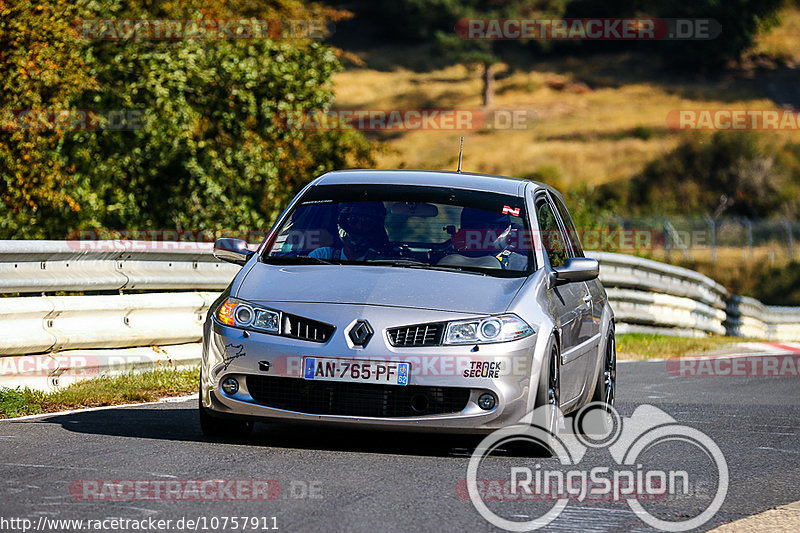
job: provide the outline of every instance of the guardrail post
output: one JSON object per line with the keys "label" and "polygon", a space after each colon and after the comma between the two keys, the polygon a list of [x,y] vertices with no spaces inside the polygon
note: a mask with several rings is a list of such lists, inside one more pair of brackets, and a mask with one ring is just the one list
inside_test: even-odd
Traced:
{"label": "guardrail post", "polygon": [[712,262],[716,263],[716,224],[713,218],[707,215],[705,217],[709,227],[710,239],[711,254],[711,258]]}
{"label": "guardrail post", "polygon": [[751,260],[753,257],[753,240],[752,221],[748,218],[744,218],[744,224],[746,228],[747,234],[747,243]]}

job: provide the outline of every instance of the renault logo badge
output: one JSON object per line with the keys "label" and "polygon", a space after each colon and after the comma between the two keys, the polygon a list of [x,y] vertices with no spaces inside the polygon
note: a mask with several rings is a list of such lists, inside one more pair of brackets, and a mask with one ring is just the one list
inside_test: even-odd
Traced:
{"label": "renault logo badge", "polygon": [[354,345],[362,347],[366,346],[374,332],[368,322],[364,320],[358,320],[349,331],[349,336]]}

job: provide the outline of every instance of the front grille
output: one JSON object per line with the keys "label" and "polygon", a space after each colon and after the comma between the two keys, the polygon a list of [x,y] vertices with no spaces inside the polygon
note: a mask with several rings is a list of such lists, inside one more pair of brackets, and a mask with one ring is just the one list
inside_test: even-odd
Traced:
{"label": "front grille", "polygon": [[335,329],[335,326],[325,323],[287,313],[283,313],[282,318],[283,321],[281,334],[288,337],[317,342],[326,342],[332,335]]}
{"label": "front grille", "polygon": [[401,347],[428,346],[435,346],[441,344],[444,327],[444,323],[431,323],[426,324],[407,326],[389,329],[388,334],[391,345]]}
{"label": "front grille", "polygon": [[257,403],[269,407],[309,414],[375,417],[406,417],[460,412],[466,407],[470,394],[469,388],[385,385],[307,380],[300,378],[291,378],[250,375],[246,380],[249,393]]}

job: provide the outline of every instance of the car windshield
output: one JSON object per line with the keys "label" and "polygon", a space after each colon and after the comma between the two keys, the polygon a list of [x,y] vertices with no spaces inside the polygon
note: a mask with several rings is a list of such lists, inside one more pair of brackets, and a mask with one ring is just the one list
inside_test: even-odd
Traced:
{"label": "car windshield", "polygon": [[320,185],[308,189],[277,227],[263,253],[262,260],[269,263],[358,264],[372,264],[396,267],[462,271],[495,276],[522,276],[536,269],[531,251],[524,198],[488,192],[436,187],[393,185]]}

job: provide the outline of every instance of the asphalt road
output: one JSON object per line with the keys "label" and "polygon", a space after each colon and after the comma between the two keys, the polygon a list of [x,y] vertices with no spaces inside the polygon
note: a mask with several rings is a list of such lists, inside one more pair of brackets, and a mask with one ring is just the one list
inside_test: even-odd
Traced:
{"label": "asphalt road", "polygon": [[[201,437],[195,409],[197,400],[78,413],[33,420],[0,422],[0,531],[19,531],[20,522],[2,522],[14,518],[29,518],[35,527],[43,519],[172,519],[165,531],[188,530],[175,528],[176,520],[206,518],[197,530],[221,530],[224,517],[262,517],[258,525],[276,526],[283,531],[496,531],[455,488],[466,476],[469,448],[475,441],[456,436],[385,433],[258,424],[252,438],[233,442],[208,442]],[[650,404],[711,437],[724,453],[731,476],[725,504],[700,531],[800,499],[800,377],[679,377],[668,374],[664,362],[619,364],[618,408],[627,417],[641,404]],[[152,489],[161,480],[240,480],[267,479],[280,484],[280,496],[273,500],[188,501],[171,498],[157,500],[87,501],[95,487],[83,480],[145,480]],[[573,501],[546,530],[577,531],[651,531],[624,503]],[[699,513],[696,500],[686,498],[649,504],[662,517],[673,520]],[[687,445],[669,458],[694,475],[708,469],[708,457]],[[536,504],[519,502],[495,502],[493,509],[517,520],[535,517]],[[491,468],[508,471],[508,465],[533,464],[537,459],[512,454],[495,458]],[[582,464],[607,466],[612,462],[606,450],[590,450]],[[59,530],[77,530],[74,523]],[[230,520],[227,531],[235,531]]]}

